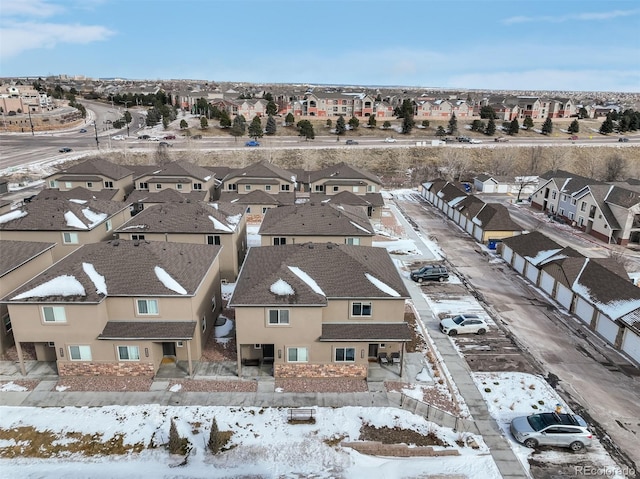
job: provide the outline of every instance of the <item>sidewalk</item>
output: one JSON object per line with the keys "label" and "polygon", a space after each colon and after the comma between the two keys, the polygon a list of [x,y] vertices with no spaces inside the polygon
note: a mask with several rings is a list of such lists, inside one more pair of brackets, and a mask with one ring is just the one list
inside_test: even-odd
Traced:
{"label": "sidewalk", "polygon": [[[458,354],[448,336],[442,335],[439,330],[438,323],[422,294],[421,289],[416,283],[405,277],[405,284],[407,288],[424,327],[428,331],[442,358],[455,384],[466,403],[483,439],[490,449],[491,454],[503,478],[525,478],[529,477],[511,448],[496,422],[489,413],[487,405],[477,388],[471,376],[471,372],[464,359]],[[405,233],[408,238],[413,240],[417,248],[424,252],[426,247],[419,236],[394,205],[392,210],[405,229]],[[428,250],[424,255],[426,260],[434,257]]]}

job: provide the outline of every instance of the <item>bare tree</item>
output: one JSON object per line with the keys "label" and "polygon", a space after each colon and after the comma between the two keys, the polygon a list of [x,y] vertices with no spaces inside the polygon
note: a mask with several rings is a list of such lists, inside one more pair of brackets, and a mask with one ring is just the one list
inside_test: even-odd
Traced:
{"label": "bare tree", "polygon": [[487,172],[493,175],[500,176],[504,176],[513,175],[515,168],[515,163],[511,153],[508,148],[499,148],[492,151],[489,159],[486,163]]}
{"label": "bare tree", "polygon": [[528,159],[529,163],[528,168],[528,173],[533,175],[534,174],[538,174],[542,172],[543,164],[543,160],[542,147],[536,146],[529,149]]}
{"label": "bare tree", "polygon": [[563,148],[549,148],[547,154],[547,165],[548,169],[554,171],[561,170],[566,168],[567,158],[567,151]]}
{"label": "bare tree", "polygon": [[597,179],[600,177],[601,165],[601,161],[596,152],[586,148],[580,152],[580,157],[574,160],[573,166],[576,173],[589,178]]}
{"label": "bare tree", "polygon": [[625,159],[618,154],[614,154],[605,160],[605,177],[604,181],[610,182],[617,181],[623,178],[627,167],[627,163]]}
{"label": "bare tree", "polygon": [[458,149],[450,149],[445,151],[443,158],[444,165],[441,169],[441,171],[446,174],[448,180],[458,180],[463,179],[470,169],[473,162],[469,155]]}

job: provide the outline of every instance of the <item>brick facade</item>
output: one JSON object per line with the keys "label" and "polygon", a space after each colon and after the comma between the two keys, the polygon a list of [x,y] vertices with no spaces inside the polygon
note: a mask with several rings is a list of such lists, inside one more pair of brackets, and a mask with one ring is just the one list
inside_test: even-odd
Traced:
{"label": "brick facade", "polygon": [[274,378],[339,378],[358,378],[367,379],[367,367],[364,365],[348,364],[274,364]]}
{"label": "brick facade", "polygon": [[154,377],[155,371],[153,363],[135,362],[103,363],[81,362],[61,362],[59,361],[57,365],[59,376],[104,376],[127,377]]}

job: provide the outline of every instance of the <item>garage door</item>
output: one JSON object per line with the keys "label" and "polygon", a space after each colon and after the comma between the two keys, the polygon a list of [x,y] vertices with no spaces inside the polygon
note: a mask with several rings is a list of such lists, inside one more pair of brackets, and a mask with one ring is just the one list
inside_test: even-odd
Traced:
{"label": "garage door", "polygon": [[577,298],[575,313],[579,318],[587,324],[590,324],[593,316],[594,309],[592,305],[581,297]]}
{"label": "garage door", "polygon": [[474,234],[473,235],[476,240],[480,242],[482,242],[483,229],[479,227],[476,226],[474,230]]}
{"label": "garage door", "polygon": [[615,322],[614,322],[606,316],[598,312],[597,328],[597,332],[605,338],[611,345],[615,345],[615,340],[619,330],[619,328]]}
{"label": "garage door", "polygon": [[559,283],[557,288],[556,295],[556,300],[563,306],[570,311],[573,296],[573,292],[565,286]]}
{"label": "garage door", "polygon": [[498,185],[497,186],[497,193],[508,193],[509,187],[508,185],[504,184],[500,184]]}
{"label": "garage door", "polygon": [[640,364],[640,337],[630,330],[631,329],[626,328],[624,334],[622,344],[622,350],[633,359],[636,363]]}
{"label": "garage door", "polygon": [[513,266],[515,270],[522,274],[524,273],[524,268],[526,263],[524,258],[519,255],[514,256],[514,261]]}
{"label": "garage door", "polygon": [[551,275],[542,270],[540,278],[540,285],[541,289],[550,295],[553,295],[553,291],[555,280]]}
{"label": "garage door", "polygon": [[533,283],[537,285],[538,278],[539,274],[539,270],[534,266],[530,263],[526,263],[526,277]]}
{"label": "garage door", "polygon": [[467,221],[466,230],[468,234],[473,235],[474,223],[470,220]]}
{"label": "garage door", "polygon": [[513,250],[509,247],[503,245],[502,253],[501,254],[503,258],[507,263],[511,264],[513,257]]}

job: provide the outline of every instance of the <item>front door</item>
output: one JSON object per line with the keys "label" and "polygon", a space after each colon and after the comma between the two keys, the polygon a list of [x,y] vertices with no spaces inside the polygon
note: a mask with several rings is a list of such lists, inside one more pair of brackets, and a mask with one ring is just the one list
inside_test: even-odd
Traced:
{"label": "front door", "polygon": [[377,343],[375,344],[369,344],[368,349],[368,355],[369,359],[372,359],[377,360],[378,354],[378,349],[379,345]]}
{"label": "front door", "polygon": [[176,355],[176,347],[175,342],[164,342],[162,343],[163,351],[163,357],[175,357]]}
{"label": "front door", "polygon": [[262,344],[262,348],[263,362],[267,364],[272,363],[273,363],[274,359],[274,345],[272,344]]}

